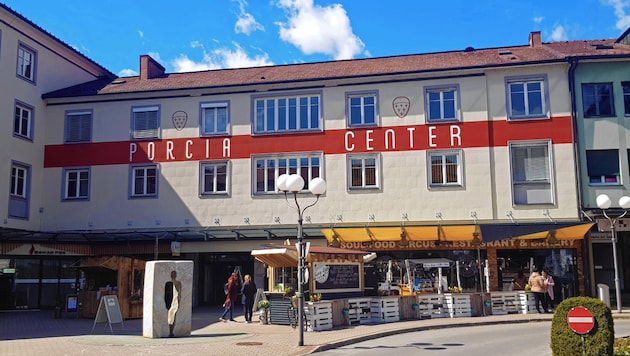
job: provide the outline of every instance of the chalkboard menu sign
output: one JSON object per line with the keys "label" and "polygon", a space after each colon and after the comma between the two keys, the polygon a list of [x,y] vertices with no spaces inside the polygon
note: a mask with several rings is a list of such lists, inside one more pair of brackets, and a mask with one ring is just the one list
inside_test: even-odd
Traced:
{"label": "chalkboard menu sign", "polygon": [[363,274],[358,263],[335,263],[315,262],[313,266],[315,288],[314,292],[352,292],[361,291]]}

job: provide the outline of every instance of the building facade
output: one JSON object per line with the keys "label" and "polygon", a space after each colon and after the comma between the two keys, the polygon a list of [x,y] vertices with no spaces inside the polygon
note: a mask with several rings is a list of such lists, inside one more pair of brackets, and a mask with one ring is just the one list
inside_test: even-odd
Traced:
{"label": "building facade", "polygon": [[[593,263],[591,278],[591,283],[603,283],[615,288],[610,223],[596,204],[597,195],[607,194],[613,202],[609,212],[610,217],[615,218],[622,216],[623,211],[617,202],[623,196],[628,195],[627,185],[629,174],[628,117],[630,113],[630,64],[625,53],[613,51],[605,56],[572,58],[570,72],[572,76],[578,138],[579,156],[581,170],[579,187],[581,206],[585,214],[598,222],[598,229],[591,234],[589,249]],[[623,291],[629,282],[630,271],[625,263],[630,255],[630,245],[625,241],[629,235],[628,220],[623,218],[616,220],[617,240],[617,255],[619,270],[620,287]],[[601,50],[611,50],[618,44],[628,45],[628,30],[612,44],[599,43],[594,46]]]}
{"label": "building facade", "polygon": [[[530,33],[528,45],[367,59],[171,74],[149,56],[140,56],[139,76],[118,78],[2,5],[0,64],[2,76],[15,84],[1,86],[5,107],[14,107],[15,120],[2,120],[15,133],[4,140],[6,161],[0,175],[10,190],[0,194],[7,201],[2,236],[3,290],[13,294],[5,307],[48,307],[52,300],[42,292],[48,263],[56,266],[57,299],[64,279],[76,279],[66,287],[75,290],[90,284],[80,273],[78,259],[94,256],[117,255],[148,259],[179,258],[195,260],[195,304],[220,303],[224,280],[234,268],[254,275],[260,282],[266,278],[264,265],[254,261],[250,252],[272,242],[295,241],[297,216],[275,184],[279,174],[298,173],[307,181],[319,176],[327,181],[327,192],[304,213],[304,236],[310,243],[376,252],[380,255],[371,267],[376,284],[388,260],[442,257],[461,264],[466,290],[502,290],[512,274],[535,266],[549,269],[561,280],[562,296],[588,293],[592,283],[590,244],[583,241],[591,227],[584,214],[584,172],[578,165],[586,151],[577,148],[575,105],[570,58],[608,55],[629,56],[630,48],[614,40],[542,43],[539,32]],[[29,264],[39,264],[38,274],[31,279],[37,298],[23,296],[20,273]],[[30,48],[37,80],[26,81],[19,74],[25,59],[20,48]],[[314,199],[306,190],[298,198],[306,204]],[[289,285],[296,272],[285,271]],[[587,78],[579,65],[575,77]]]}

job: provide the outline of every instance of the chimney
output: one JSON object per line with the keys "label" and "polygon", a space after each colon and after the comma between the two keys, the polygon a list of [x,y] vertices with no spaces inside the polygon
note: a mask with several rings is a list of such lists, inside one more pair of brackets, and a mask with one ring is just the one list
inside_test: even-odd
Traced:
{"label": "chimney", "polygon": [[156,61],[149,55],[140,55],[140,80],[144,80],[158,78],[164,76],[165,72],[165,68]]}
{"label": "chimney", "polygon": [[539,47],[542,46],[541,33],[540,31],[536,31],[534,32],[530,32],[529,39],[529,46],[533,48]]}

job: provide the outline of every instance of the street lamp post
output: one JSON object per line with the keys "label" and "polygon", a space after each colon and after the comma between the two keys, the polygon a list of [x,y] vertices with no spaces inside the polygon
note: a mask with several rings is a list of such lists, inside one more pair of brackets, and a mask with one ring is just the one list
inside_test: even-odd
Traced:
{"label": "street lamp post", "polygon": [[[283,174],[278,177],[277,184],[277,188],[284,193],[287,204],[298,212],[298,230],[297,234],[298,242],[297,246],[298,252],[298,289],[297,293],[298,305],[298,321],[299,335],[298,346],[304,346],[304,322],[303,313],[304,307],[303,284],[307,282],[305,261],[307,256],[307,248],[303,240],[303,214],[309,208],[315,205],[318,201],[320,196],[326,192],[326,182],[321,178],[315,178],[310,181],[308,188],[310,192],[316,196],[315,201],[303,208],[300,207],[297,197],[298,193],[304,189],[304,180],[299,174]],[[289,202],[287,194],[289,192],[293,194],[294,206]]]}
{"label": "street lamp post", "polygon": [[627,214],[627,211],[630,207],[630,197],[626,196],[622,196],[619,200],[619,206],[624,210],[622,214],[612,219],[605,211],[610,207],[612,203],[608,195],[602,194],[597,196],[596,200],[597,206],[601,209],[603,214],[608,220],[611,227],[611,236],[614,270],[614,278],[616,298],[616,302],[617,312],[622,313],[621,296],[621,290],[617,257],[616,244],[617,239],[616,228],[617,220],[623,217]]}

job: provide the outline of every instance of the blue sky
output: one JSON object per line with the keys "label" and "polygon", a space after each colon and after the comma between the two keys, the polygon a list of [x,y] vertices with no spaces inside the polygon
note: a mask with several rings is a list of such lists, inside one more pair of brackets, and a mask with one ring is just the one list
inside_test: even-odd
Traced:
{"label": "blue sky", "polygon": [[630,26],[630,2],[626,0],[474,0],[429,1],[419,0],[190,0],[184,2],[156,0],[0,0],[0,1],[119,76],[137,75],[140,55],[149,54],[159,61],[169,72],[184,72],[201,70],[310,62],[461,50],[467,47],[486,48],[527,44],[530,31],[541,31],[543,41],[616,38]]}

